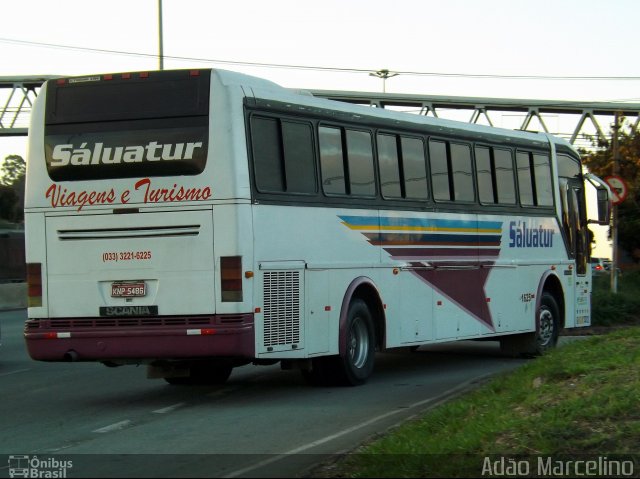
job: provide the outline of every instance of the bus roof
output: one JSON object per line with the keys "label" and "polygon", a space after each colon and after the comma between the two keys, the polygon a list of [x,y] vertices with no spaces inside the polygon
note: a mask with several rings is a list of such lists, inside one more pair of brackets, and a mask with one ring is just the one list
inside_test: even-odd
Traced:
{"label": "bus roof", "polygon": [[516,130],[421,115],[413,113],[391,110],[329,99],[314,96],[306,90],[285,88],[271,81],[245,74],[224,70],[215,69],[213,71],[223,85],[228,86],[235,85],[247,88],[251,88],[254,98],[294,103],[300,105],[341,112],[347,114],[367,116],[425,125],[459,131],[463,130],[476,135],[500,135],[518,140],[547,144],[551,139],[556,145],[560,145],[573,152],[577,155],[577,151],[567,140],[544,133],[521,130]]}
{"label": "bus roof", "polygon": [[[565,151],[569,151],[578,156],[577,150],[567,140],[544,133],[520,130],[516,130],[427,116],[418,114],[387,109],[317,97],[304,89],[286,88],[272,81],[246,74],[222,69],[184,69],[188,71],[209,70],[224,87],[241,87],[245,96],[257,100],[271,100],[284,103],[290,103],[292,110],[296,105],[328,111],[340,112],[345,115],[351,115],[355,118],[369,117],[419,125],[426,125],[437,128],[443,128],[443,133],[450,132],[465,132],[474,136],[497,135],[517,141],[540,143],[541,148],[551,140]],[[170,74],[176,70],[165,70],[161,71],[147,72],[153,76]],[[84,78],[82,77],[67,77],[71,78]]]}

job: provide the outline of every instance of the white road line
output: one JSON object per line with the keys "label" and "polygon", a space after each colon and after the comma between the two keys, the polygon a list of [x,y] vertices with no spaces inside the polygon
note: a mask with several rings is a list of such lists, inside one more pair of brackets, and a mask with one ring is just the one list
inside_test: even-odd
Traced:
{"label": "white road line", "polygon": [[0,377],[8,376],[14,374],[20,373],[22,372],[26,372],[32,370],[29,368],[25,369],[23,369],[12,371],[5,373],[0,374]]}
{"label": "white road line", "polygon": [[471,384],[494,374],[490,373],[472,379],[456,386],[435,397],[416,402],[400,409],[393,410],[341,431],[301,446],[281,454],[275,455],[270,458],[257,463],[242,469],[234,471],[221,477],[226,478],[235,478],[254,470],[278,461],[292,455],[299,454],[303,452],[375,423],[409,409],[419,408],[433,402],[432,407],[436,406],[445,401],[451,396],[466,388]]}
{"label": "white road line", "polygon": [[173,411],[185,405],[187,403],[182,402],[170,406],[152,411],[153,413],[158,414],[165,414]]}
{"label": "white road line", "polygon": [[124,420],[95,430],[91,432],[98,433],[106,433],[124,429],[132,424],[132,420]]}
{"label": "white road line", "polygon": [[[45,449],[44,452],[47,453],[56,453],[60,451],[74,447],[74,444],[68,444],[61,447]],[[33,454],[41,453],[43,451],[32,451],[32,455]]]}

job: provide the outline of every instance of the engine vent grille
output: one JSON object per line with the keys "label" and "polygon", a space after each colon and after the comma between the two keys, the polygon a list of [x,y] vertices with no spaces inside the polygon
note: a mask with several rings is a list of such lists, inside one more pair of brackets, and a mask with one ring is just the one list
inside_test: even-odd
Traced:
{"label": "engine vent grille", "polygon": [[300,272],[295,271],[264,272],[264,346],[268,347],[297,344],[300,340]]}

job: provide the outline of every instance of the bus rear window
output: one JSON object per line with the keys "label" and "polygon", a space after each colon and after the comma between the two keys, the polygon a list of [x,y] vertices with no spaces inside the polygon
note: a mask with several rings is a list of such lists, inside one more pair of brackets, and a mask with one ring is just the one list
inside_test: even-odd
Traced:
{"label": "bus rear window", "polygon": [[208,115],[210,74],[208,70],[198,71],[198,75],[193,75],[187,70],[173,71],[106,75],[93,77],[64,79],[59,82],[50,81],[47,85],[46,125],[92,122],[133,120],[204,115]]}
{"label": "bus rear window", "polygon": [[49,176],[55,181],[119,178],[146,176],[196,175],[204,171],[208,148],[210,70],[177,70],[171,71],[106,75],[83,78],[71,78],[48,82],[45,118],[45,155]]}

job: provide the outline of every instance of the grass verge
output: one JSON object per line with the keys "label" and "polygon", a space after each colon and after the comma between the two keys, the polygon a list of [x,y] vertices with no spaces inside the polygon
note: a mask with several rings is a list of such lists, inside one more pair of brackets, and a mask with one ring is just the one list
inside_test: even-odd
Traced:
{"label": "grass verge", "polygon": [[499,377],[462,398],[448,403],[430,412],[424,417],[405,424],[384,437],[374,441],[348,455],[327,472],[333,477],[482,477],[485,456],[531,456],[541,455],[566,456],[606,456],[635,454],[635,478],[639,472],[637,463],[640,446],[640,327],[629,327],[609,334],[576,341],[531,362],[516,371]]}

